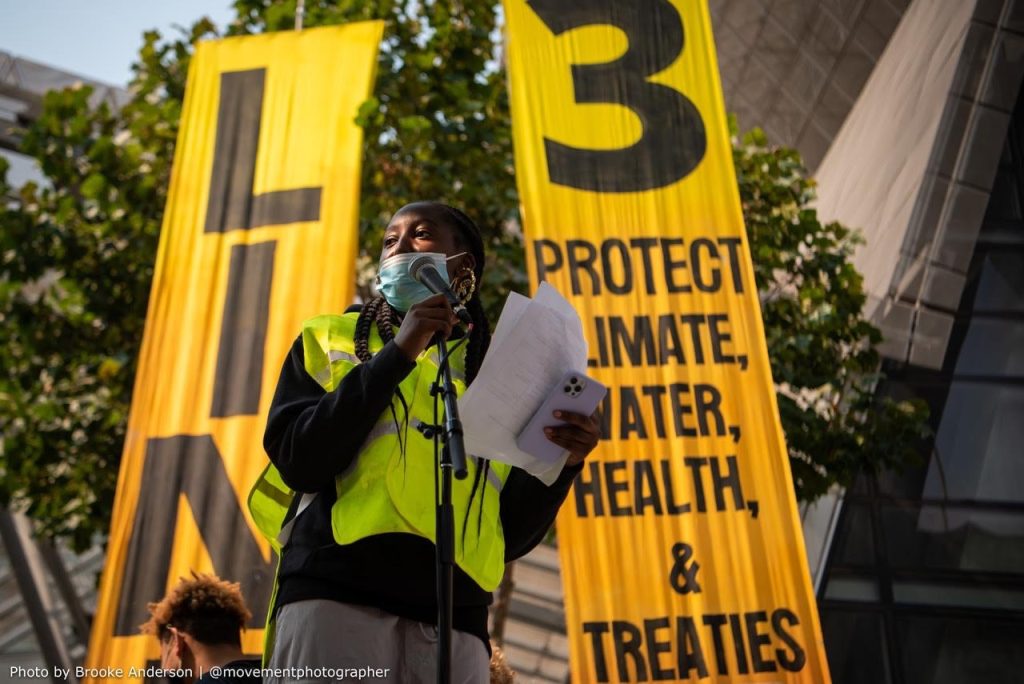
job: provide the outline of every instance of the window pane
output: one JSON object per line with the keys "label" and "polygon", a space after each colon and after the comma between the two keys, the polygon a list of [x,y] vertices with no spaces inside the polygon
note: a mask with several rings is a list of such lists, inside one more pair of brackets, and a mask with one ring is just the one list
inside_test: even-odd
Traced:
{"label": "window pane", "polygon": [[985,383],[956,381],[952,385],[936,438],[935,451],[930,463],[923,493],[924,498],[977,500],[1015,503],[1024,500],[1024,459],[1021,454],[1024,436],[1024,388]]}
{"label": "window pane", "polygon": [[881,615],[876,613],[840,610],[835,608],[826,608],[822,613],[822,629],[833,684],[887,684],[891,683],[888,653],[884,642]]}
{"label": "window pane", "polygon": [[826,600],[836,600],[853,601],[869,603],[878,603],[880,599],[877,583],[874,578],[844,577],[833,575],[829,581],[825,595]]}
{"label": "window pane", "polygon": [[890,564],[897,569],[927,568],[972,571],[1019,573],[1024,566],[1024,513],[983,510],[961,507],[922,506],[887,506],[882,509],[883,532]]}
{"label": "window pane", "polygon": [[990,252],[984,259],[978,289],[973,306],[976,312],[996,311],[1005,312],[1024,312],[1024,251],[1010,250],[1003,252]]}
{"label": "window pane", "polygon": [[905,681],[909,684],[963,684],[967,683],[1008,684],[1020,682],[1024,664],[1024,622],[987,618],[956,618],[940,616],[904,617],[897,620],[897,638],[899,642]]}
{"label": "window pane", "polygon": [[875,562],[874,548],[869,508],[864,504],[848,503],[843,507],[842,516],[834,539],[835,548],[834,565],[863,567],[868,566],[873,566]]}
{"label": "window pane", "polygon": [[1015,176],[1011,170],[1002,167],[996,175],[986,212],[985,219],[986,223],[997,221],[1020,221],[1024,215],[1021,210],[1020,196]]}
{"label": "window pane", "polygon": [[857,476],[848,493],[866,496],[871,495],[870,484],[871,475],[862,471]]}
{"label": "window pane", "polygon": [[[1024,322],[1007,320],[976,318],[971,320],[963,346],[960,351],[955,371],[956,375],[976,375],[1006,377],[1024,377]],[[1020,301],[1024,304],[1024,293]]]}
{"label": "window pane", "polygon": [[1019,612],[1024,612],[1024,591],[980,584],[971,585],[917,581],[898,581],[893,584],[894,603],[934,606],[944,606],[962,608],[973,608]]}

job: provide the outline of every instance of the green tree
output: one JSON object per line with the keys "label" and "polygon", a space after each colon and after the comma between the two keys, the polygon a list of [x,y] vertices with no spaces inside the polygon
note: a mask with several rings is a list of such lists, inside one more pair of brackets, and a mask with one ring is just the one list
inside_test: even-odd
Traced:
{"label": "green tree", "polygon": [[813,208],[814,186],[796,150],[770,145],[763,131],[757,128],[739,137],[734,119],[730,121],[734,160],[760,300],[771,366],[798,499],[810,501],[825,493],[833,483],[848,486],[859,469],[897,468],[916,459],[926,432],[927,408],[923,401],[901,401],[875,394],[880,360],[876,347],[881,341],[880,331],[862,316],[866,299],[862,278],[850,261],[855,247],[862,242],[854,231],[837,222],[822,223]]}
{"label": "green tree", "polygon": [[[145,34],[127,104],[118,110],[88,107],[88,87],[48,94],[41,115],[26,134],[23,151],[38,159],[50,185],[22,187],[14,202],[0,209],[0,355],[5,371],[0,384],[0,501],[26,509],[47,534],[70,537],[79,549],[108,527],[155,253],[191,47],[196,39],[217,36],[217,29],[205,18],[170,41],[153,32]],[[459,3],[323,1],[307,7],[306,27],[380,17],[386,24],[376,88],[358,114],[366,139],[362,183],[360,280],[364,288],[380,250],[381,229],[393,209],[417,198],[439,198],[462,207],[477,220],[488,240],[487,307],[494,320],[500,304],[496,293],[527,288],[514,178],[506,85],[495,42],[498,37],[495,6],[486,0],[464,0]],[[912,453],[923,422],[921,406],[873,398],[879,332],[862,319],[863,294],[859,277],[849,263],[853,234],[838,224],[822,225],[808,206],[813,189],[795,151],[771,147],[758,130],[735,140],[735,156],[782,415],[800,498],[812,499],[834,482],[847,484],[858,467],[876,468],[901,462]],[[237,17],[225,34],[237,35],[293,28],[295,1],[236,0]],[[0,169],[0,197],[12,194]]]}
{"label": "green tree", "polygon": [[30,183],[15,193],[0,174],[0,198],[15,198],[0,207],[0,364],[5,371],[0,378],[0,503],[27,511],[45,534],[68,537],[76,549],[83,550],[108,529],[163,209],[192,43],[215,30],[205,19],[177,39],[163,42],[155,31],[145,34],[127,104],[114,112],[105,104],[90,108],[91,87],[74,87],[46,94],[41,115],[24,134],[21,151],[37,159],[48,182],[43,188]]}
{"label": "green tree", "polygon": [[[360,217],[361,245],[360,291],[365,296],[381,247],[383,228],[397,207],[424,198],[440,199],[465,210],[477,222],[486,237],[489,260],[484,278],[485,307],[495,321],[504,301],[494,293],[527,289],[513,168],[511,134],[505,75],[498,65],[496,4],[485,0],[465,0],[459,3],[375,1],[307,3],[304,27],[332,25],[376,18],[386,22],[373,95],[362,106],[358,119],[365,133]],[[238,19],[227,31],[231,35],[293,29],[295,20],[295,2],[266,3],[262,0],[235,0]]]}

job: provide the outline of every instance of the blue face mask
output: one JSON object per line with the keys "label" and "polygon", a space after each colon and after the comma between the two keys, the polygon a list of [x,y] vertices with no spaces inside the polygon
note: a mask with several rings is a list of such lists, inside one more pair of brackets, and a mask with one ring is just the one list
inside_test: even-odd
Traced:
{"label": "blue face mask", "polygon": [[446,263],[449,258],[443,253],[412,252],[395,255],[387,258],[380,263],[376,282],[376,288],[392,308],[398,311],[407,312],[411,306],[433,295],[433,293],[409,274],[409,264],[414,258],[429,256],[446,284],[450,284]]}

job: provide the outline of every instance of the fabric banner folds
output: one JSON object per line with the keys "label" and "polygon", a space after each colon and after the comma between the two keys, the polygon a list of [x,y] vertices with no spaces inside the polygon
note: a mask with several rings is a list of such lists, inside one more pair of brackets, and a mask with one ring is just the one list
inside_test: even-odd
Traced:
{"label": "fabric banner folds", "polygon": [[254,615],[243,642],[246,652],[258,653],[276,562],[245,507],[246,495],[266,462],[261,437],[279,368],[304,319],[324,311],[342,311],[353,299],[363,130],[353,122],[360,105],[370,95],[383,28],[381,21],[229,39],[198,44],[191,65],[120,474],[108,549],[84,679],[144,680],[146,667],[159,665],[157,640],[139,635],[139,625],[149,619],[146,606],[194,568],[239,582]]}
{"label": "fabric banner folds", "polygon": [[589,373],[611,388],[602,415],[606,437],[584,468],[559,518],[558,533],[573,681],[581,683],[617,681],[827,682],[829,678],[779,419],[733,165],[707,6],[699,0],[505,0],[515,152],[531,283],[547,280],[567,296],[581,314],[590,347]]}

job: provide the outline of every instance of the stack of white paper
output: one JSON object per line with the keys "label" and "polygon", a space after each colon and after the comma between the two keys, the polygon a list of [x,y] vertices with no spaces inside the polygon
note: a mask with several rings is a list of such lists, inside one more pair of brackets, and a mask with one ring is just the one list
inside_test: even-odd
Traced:
{"label": "stack of white paper", "polygon": [[518,449],[515,439],[567,371],[586,369],[587,349],[580,319],[570,303],[547,283],[542,283],[534,299],[511,292],[504,307],[483,364],[472,384],[459,400],[459,410],[464,429],[467,453],[521,467],[549,485],[556,479],[564,464],[568,452],[555,464],[540,460]]}

